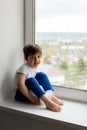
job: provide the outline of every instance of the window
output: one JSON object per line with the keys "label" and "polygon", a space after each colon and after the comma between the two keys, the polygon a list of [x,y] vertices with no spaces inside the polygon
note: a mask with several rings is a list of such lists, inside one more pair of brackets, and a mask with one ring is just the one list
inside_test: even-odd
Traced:
{"label": "window", "polygon": [[35,33],[35,42],[40,44],[42,46],[43,50],[43,63],[41,66],[46,73],[48,74],[51,81],[53,85],[58,86],[62,86],[68,88],[73,88],[77,90],[80,90],[87,91],[87,26],[87,9],[86,4],[87,6],[87,0],[38,0],[36,1],[36,5],[35,26],[36,24]]}

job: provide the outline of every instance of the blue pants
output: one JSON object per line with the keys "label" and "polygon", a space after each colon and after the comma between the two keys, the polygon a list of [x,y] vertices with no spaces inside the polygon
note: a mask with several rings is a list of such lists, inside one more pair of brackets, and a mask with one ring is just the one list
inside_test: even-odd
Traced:
{"label": "blue pants", "polygon": [[[39,98],[41,98],[42,95],[45,94],[46,91],[48,90],[52,90],[53,92],[53,88],[46,74],[42,72],[38,72],[35,77],[36,78],[32,77],[28,78],[25,82],[26,87],[27,85],[28,90],[32,90],[33,93]],[[19,101],[27,101],[30,100],[26,98],[19,90],[19,88],[16,92],[15,99]],[[42,85],[42,89],[41,87]]]}

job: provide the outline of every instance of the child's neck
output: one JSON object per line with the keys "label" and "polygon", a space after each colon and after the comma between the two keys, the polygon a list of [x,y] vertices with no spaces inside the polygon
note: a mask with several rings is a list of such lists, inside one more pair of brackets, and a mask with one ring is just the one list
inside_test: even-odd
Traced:
{"label": "child's neck", "polygon": [[31,68],[35,70],[37,70],[37,67],[32,67],[26,62],[27,65]]}

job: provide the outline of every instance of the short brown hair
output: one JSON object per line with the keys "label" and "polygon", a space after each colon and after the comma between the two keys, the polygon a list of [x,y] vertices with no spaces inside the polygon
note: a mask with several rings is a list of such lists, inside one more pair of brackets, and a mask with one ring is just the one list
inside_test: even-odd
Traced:
{"label": "short brown hair", "polygon": [[29,44],[25,46],[24,45],[23,51],[25,60],[27,60],[28,56],[36,54],[36,53],[40,52],[42,56],[42,51],[41,47],[37,44]]}

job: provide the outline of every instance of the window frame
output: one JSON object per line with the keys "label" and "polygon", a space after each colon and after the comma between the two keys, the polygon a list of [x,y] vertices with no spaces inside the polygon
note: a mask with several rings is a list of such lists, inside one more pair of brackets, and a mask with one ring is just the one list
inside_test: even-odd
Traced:
{"label": "window frame", "polygon": [[[25,45],[31,43],[35,44],[35,3],[36,5],[35,0],[25,0],[24,3],[25,3],[24,6],[24,17],[25,15],[24,20],[24,41]],[[55,91],[54,91],[56,95],[57,96],[61,98],[71,100],[83,102],[87,103],[87,91],[80,90],[68,88],[63,87],[59,86],[55,87],[57,86],[54,86]]]}

